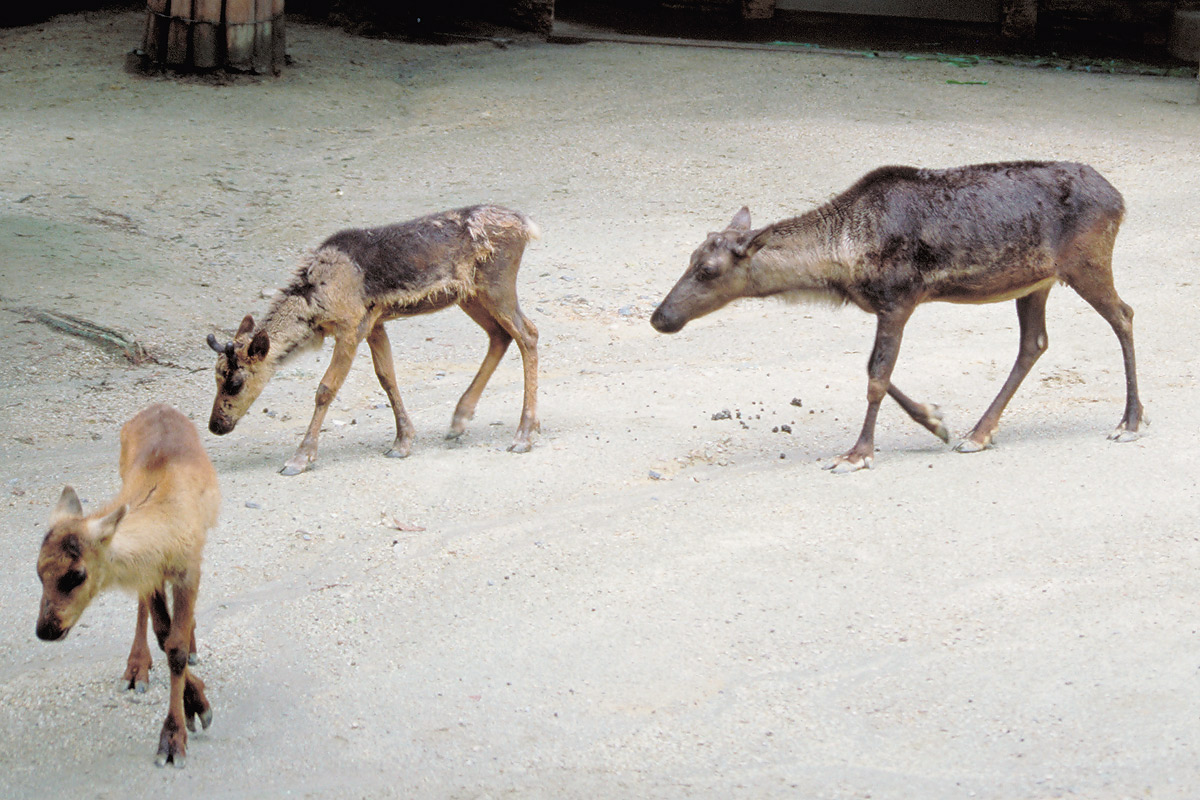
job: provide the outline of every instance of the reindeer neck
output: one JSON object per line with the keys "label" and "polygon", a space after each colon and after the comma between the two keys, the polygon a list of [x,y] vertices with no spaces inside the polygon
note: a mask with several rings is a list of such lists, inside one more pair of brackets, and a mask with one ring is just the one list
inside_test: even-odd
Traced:
{"label": "reindeer neck", "polygon": [[270,339],[270,346],[262,367],[271,370],[303,351],[320,345],[324,338],[312,328],[312,309],[304,298],[296,295],[282,293],[277,296],[258,330],[266,330]]}
{"label": "reindeer neck", "polygon": [[164,576],[171,578],[179,576],[186,564],[188,545],[178,537],[178,510],[151,499],[139,505],[131,504],[128,513],[118,526],[109,546],[97,565],[101,589],[119,588],[140,594],[144,594],[160,585]]}
{"label": "reindeer neck", "polygon": [[842,231],[840,218],[831,207],[824,206],[800,216],[783,220],[766,227],[754,238],[763,246],[752,256],[751,271],[757,296],[766,296],[791,294],[799,298],[828,299],[837,302],[845,300],[840,288],[844,271],[839,265],[843,260],[841,252]]}

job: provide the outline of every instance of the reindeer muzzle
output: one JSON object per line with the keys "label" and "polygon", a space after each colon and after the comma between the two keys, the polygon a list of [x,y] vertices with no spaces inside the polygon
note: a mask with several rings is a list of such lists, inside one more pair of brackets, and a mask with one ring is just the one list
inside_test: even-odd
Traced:
{"label": "reindeer muzzle", "polygon": [[39,618],[36,629],[36,634],[39,639],[45,641],[57,641],[65,638],[70,629],[61,627],[60,621],[56,618]]}
{"label": "reindeer muzzle", "polygon": [[668,334],[675,333],[682,329],[686,325],[686,320],[675,317],[664,311],[661,305],[654,312],[650,320],[651,324],[657,331]]}

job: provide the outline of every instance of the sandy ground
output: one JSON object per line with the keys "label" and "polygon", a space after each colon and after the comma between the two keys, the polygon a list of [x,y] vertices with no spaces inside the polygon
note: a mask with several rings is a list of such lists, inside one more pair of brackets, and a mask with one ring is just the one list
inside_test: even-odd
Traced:
{"label": "sandy ground", "polygon": [[[6,533],[0,539],[0,797],[426,797],[1185,798],[1200,792],[1200,551],[1196,422],[1200,157],[1195,82],[910,61],[619,45],[424,46],[360,38],[297,23],[289,28],[293,66],[278,80],[241,79],[230,85],[129,76],[121,58],[140,38],[140,13],[81,15],[0,33],[0,461]],[[167,400],[204,427],[214,391],[206,333],[227,337],[245,312],[261,313],[302,252],[341,226],[382,223],[487,200],[531,214],[545,235],[527,251],[519,286],[524,308],[541,330],[541,436],[529,455],[505,453],[519,415],[521,375],[515,347],[498,370],[463,441],[442,441],[454,404],[486,350],[484,335],[456,310],[390,325],[400,384],[419,436],[410,459],[385,459],[392,417],[363,352],[328,419],[316,470],[290,479],[275,473],[299,442],[329,349],[284,368],[231,436],[202,435],[222,478],[223,518],[209,538],[198,614],[199,666],[216,713],[212,728],[191,737],[186,770],[152,766],[168,681],[159,655],[145,696],[117,690],[133,625],[133,599],[106,594],[63,644],[36,641],[36,554],[48,514],[65,482],[94,505],[115,492],[118,426],[143,404]],[[1051,295],[1050,348],[1010,407],[994,450],[956,455],[890,405],[881,413],[874,470],[833,477],[820,464],[851,445],[861,420],[873,319],[857,311],[745,301],[667,338],[646,320],[706,232],[724,225],[744,202],[761,222],[804,211],[883,162],[938,166],[1021,157],[1089,161],[1123,191],[1130,211],[1116,250],[1117,288],[1133,307],[1149,434],[1131,445],[1106,442],[1124,402],[1119,347],[1107,325],[1067,288]],[[895,380],[918,399],[939,402],[956,434],[966,432],[1002,382],[1016,352],[1016,317],[1009,303],[982,307],[926,306],[910,322]],[[162,363],[139,368],[32,321],[30,307],[76,314],[138,337]]]}

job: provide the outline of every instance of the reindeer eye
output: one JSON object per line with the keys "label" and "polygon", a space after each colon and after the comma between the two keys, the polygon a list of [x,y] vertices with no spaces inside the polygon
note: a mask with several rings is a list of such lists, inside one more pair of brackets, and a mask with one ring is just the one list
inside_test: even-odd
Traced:
{"label": "reindeer eye", "polygon": [[86,573],[81,570],[72,569],[65,573],[57,582],[57,590],[63,594],[68,594],[82,584],[86,579]]}
{"label": "reindeer eye", "polygon": [[719,276],[719,271],[716,267],[710,264],[701,264],[696,271],[696,276],[698,280],[705,281],[711,280]]}
{"label": "reindeer eye", "polygon": [[241,375],[234,375],[227,380],[225,387],[226,393],[230,395],[236,395],[243,389],[244,379]]}

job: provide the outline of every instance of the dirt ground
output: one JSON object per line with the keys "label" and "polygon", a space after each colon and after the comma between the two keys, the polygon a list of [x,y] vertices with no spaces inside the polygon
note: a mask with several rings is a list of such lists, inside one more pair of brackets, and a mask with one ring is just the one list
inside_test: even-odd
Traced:
{"label": "dirt ground", "polygon": [[[0,538],[0,797],[422,797],[1187,798],[1200,791],[1200,551],[1196,400],[1200,241],[1198,115],[1195,81],[916,61],[622,45],[422,46],[291,24],[292,65],[280,79],[240,79],[227,84],[128,75],[121,59],[139,40],[142,16],[134,12],[72,16],[0,33],[0,457],[5,535]],[[328,417],[316,470],[293,478],[276,473],[299,442],[330,347],[283,368],[232,435],[201,433],[222,479],[223,517],[209,539],[198,611],[199,667],[216,714],[211,729],[191,736],[185,770],[152,766],[168,681],[160,654],[144,696],[117,690],[133,626],[134,600],[117,592],[100,598],[63,644],[37,641],[35,557],[49,511],[67,482],[93,507],[115,492],[118,426],[147,402],[169,401],[205,428],[214,389],[206,334],[228,337],[245,312],[261,314],[303,251],[334,231],[487,200],[526,211],[545,234],[526,253],[518,290],[541,335],[541,434],[529,455],[505,453],[519,417],[521,374],[515,347],[497,371],[464,440],[443,441],[453,407],[487,348],[483,332],[456,310],[390,325],[398,377],[419,437],[408,460],[385,459],[393,421],[364,351]],[[703,237],[747,203],[760,223],[807,210],[880,163],[938,166],[1027,157],[1090,162],[1123,191],[1129,211],[1114,257],[1118,289],[1135,310],[1141,385],[1152,427],[1134,444],[1107,442],[1124,403],[1120,351],[1109,327],[1068,288],[1051,294],[1049,349],[1011,405],[993,450],[957,455],[888,404],[880,415],[875,469],[836,477],[819,467],[851,445],[861,421],[873,319],[855,310],[742,301],[670,338],[653,332],[647,318]],[[1000,385],[1017,350],[1016,316],[1009,305],[922,307],[909,325],[895,379],[912,396],[940,404],[954,433],[965,434]],[[33,308],[77,315],[137,337],[159,360],[143,368],[35,322]]]}

